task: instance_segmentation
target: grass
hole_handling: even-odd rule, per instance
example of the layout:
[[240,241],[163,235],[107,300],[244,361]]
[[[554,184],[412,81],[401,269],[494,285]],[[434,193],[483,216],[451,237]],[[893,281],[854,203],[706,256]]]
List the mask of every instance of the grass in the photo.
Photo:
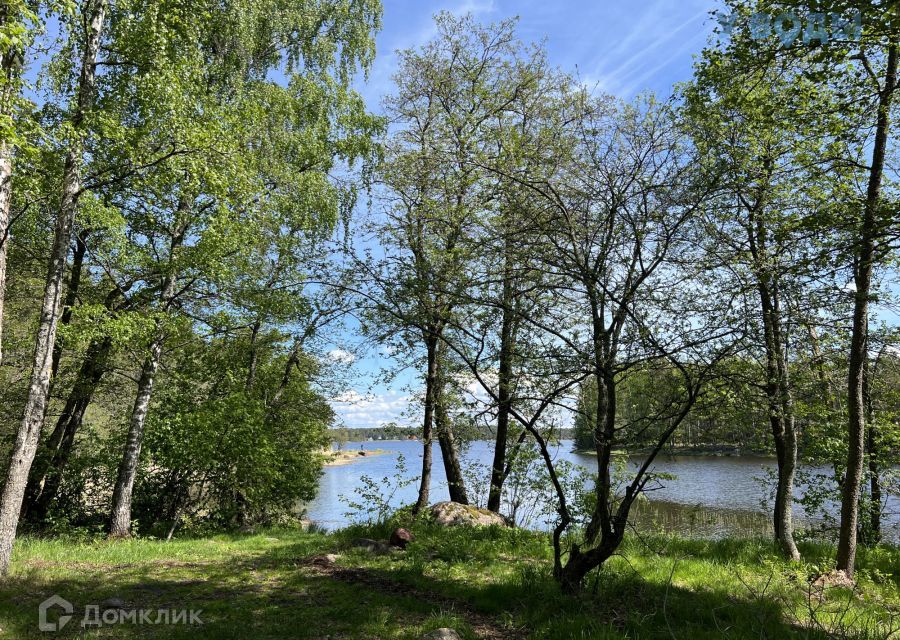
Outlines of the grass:
[[[900,621],[900,550],[888,546],[861,552],[857,590],[813,588],[809,583],[833,563],[833,548],[819,544],[803,544],[804,563],[790,564],[780,560],[772,543],[762,540],[699,541],[660,536],[627,539],[620,553],[588,580],[584,594],[574,599],[560,595],[550,575],[550,550],[545,536],[527,531],[491,528],[442,530],[424,522],[411,526],[417,538],[406,553],[377,557],[347,545],[356,536],[387,538],[388,527],[354,527],[332,535],[294,530],[275,530],[255,535],[220,535],[201,539],[108,541],[85,539],[21,539],[17,545],[11,574],[0,586],[0,638],[155,638],[264,639],[275,638],[414,639],[437,627],[455,627],[464,638],[658,638],[696,640],[711,638],[885,638]],[[199,609],[203,625],[126,624],[81,628],[85,607],[116,598],[126,610],[158,610]],[[38,605],[54,593],[74,603],[76,617],[59,633],[38,631]],[[315,557],[332,553],[339,554],[335,562]]]

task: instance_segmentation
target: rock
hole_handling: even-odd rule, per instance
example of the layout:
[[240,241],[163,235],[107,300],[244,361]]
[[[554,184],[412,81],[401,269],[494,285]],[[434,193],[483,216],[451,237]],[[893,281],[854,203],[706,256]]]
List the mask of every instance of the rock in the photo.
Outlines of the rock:
[[461,636],[454,630],[449,628],[440,628],[423,635],[423,640],[461,640]]
[[406,549],[407,545],[415,540],[412,533],[406,529],[402,528],[397,528],[392,532],[388,543],[395,548]]
[[812,582],[812,585],[821,589],[833,587],[847,588],[850,589],[854,588],[855,584],[854,580],[847,575],[843,570],[833,570],[820,576]]
[[394,549],[388,543],[365,538],[358,538],[350,541],[350,546],[356,548],[360,548],[378,555],[384,555],[390,553]]
[[508,526],[503,517],[486,509],[450,502],[440,502],[432,506],[430,510],[435,522],[440,525],[448,527],[453,526]]
[[335,554],[324,554],[310,557],[305,560],[305,563],[322,567],[330,567],[335,564],[340,556]]
[[126,603],[120,598],[113,597],[103,601],[100,605],[101,608],[105,610],[110,609],[120,609],[124,608]]

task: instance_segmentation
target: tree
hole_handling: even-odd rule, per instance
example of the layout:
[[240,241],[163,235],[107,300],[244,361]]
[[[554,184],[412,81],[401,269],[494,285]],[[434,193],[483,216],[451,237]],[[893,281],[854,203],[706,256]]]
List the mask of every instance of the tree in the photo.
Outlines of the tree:
[[[417,509],[427,505],[430,468],[430,444],[434,412],[438,414],[437,434],[454,501],[466,501],[450,420],[442,418],[441,390],[447,367],[441,346],[448,328],[464,324],[466,314],[483,307],[488,295],[492,301],[486,305],[501,316],[503,343],[498,359],[501,393],[497,408],[497,429],[488,508],[498,510],[507,460],[510,397],[512,393],[518,275],[511,230],[503,225],[526,213],[522,186],[485,170],[487,159],[502,156],[511,162],[516,151],[514,142],[537,99],[537,90],[545,63],[542,50],[532,47],[523,50],[514,33],[514,20],[492,25],[479,25],[469,16],[457,18],[445,13],[436,16],[438,35],[419,51],[404,51],[396,79],[398,92],[387,101],[389,116],[398,126],[388,145],[383,174],[391,208],[381,239],[392,255],[398,248],[408,253],[402,259],[392,256],[382,262],[382,282],[404,283],[390,303],[391,315],[401,325],[421,333],[420,344],[424,352],[425,394],[423,429],[426,446]],[[501,268],[506,275],[499,284],[493,274],[487,274],[489,264]],[[415,307],[403,304],[403,298],[416,301]],[[497,249],[505,258],[495,259]]]
[[[565,590],[577,590],[586,574],[609,558],[623,539],[631,506],[653,476],[648,472],[655,458],[696,402],[709,364],[722,356],[714,353],[704,357],[704,345],[718,336],[713,318],[694,306],[702,295],[690,300],[678,288],[683,279],[699,279],[689,248],[699,206],[707,199],[711,186],[682,143],[672,112],[652,102],[620,106],[606,98],[594,99],[581,94],[571,140],[573,151],[559,170],[528,177],[530,186],[549,203],[535,239],[542,243],[540,258],[552,281],[558,283],[557,298],[562,303],[543,328],[568,348],[597,384],[596,403],[586,409],[594,426],[593,447],[598,466],[594,507],[587,520],[583,542],[571,545],[565,565],[557,561],[556,576]],[[623,379],[644,367],[656,368],[670,380],[651,414],[631,423],[619,425],[618,390]],[[616,495],[611,470],[614,450],[655,423],[664,425],[649,454],[624,489],[624,495]],[[560,312],[575,318],[567,323]]]
[[792,315],[798,311],[805,317],[825,318],[827,311],[814,303],[825,298],[812,292],[813,283],[828,281],[828,275],[817,255],[818,249],[807,238],[808,219],[827,207],[839,172],[830,159],[841,152],[840,142],[830,135],[837,125],[829,93],[819,91],[804,78],[764,69],[744,73],[717,52],[708,51],[697,68],[695,83],[685,88],[689,121],[694,129],[695,143],[722,169],[718,196],[710,202],[711,244],[708,255],[727,264],[730,277],[718,286],[738,299],[755,299],[747,308],[749,358],[763,352],[762,363],[752,385],[764,391],[778,468],[774,513],[774,533],[788,559],[800,559],[793,537],[792,512],[794,476],[797,468],[798,442],[790,345],[795,342]]
[[[250,59],[234,59],[205,68],[209,82],[201,84],[207,92],[196,97],[210,118],[220,118],[231,127],[220,128],[207,153],[232,159],[232,164],[176,165],[164,172],[139,219],[146,225],[140,231],[160,263],[156,275],[159,293],[156,323],[141,370],[123,455],[118,470],[110,515],[110,537],[127,537],[130,533],[132,495],[155,379],[166,339],[166,318],[203,284],[220,289],[235,281],[247,266],[246,255],[259,257],[258,246],[243,239],[247,227],[277,228],[279,223],[310,234],[330,231],[343,207],[349,205],[327,176],[340,160],[351,164],[367,152],[374,121],[365,114],[361,100],[349,87],[353,70],[371,61],[373,27],[377,25],[380,5],[364,3],[352,11],[334,13],[330,7],[314,7],[320,19],[310,22],[307,7],[294,7],[291,11],[247,12],[239,7],[221,23],[214,21],[204,43],[215,54],[222,45],[252,52]],[[258,328],[250,346],[251,359],[244,388],[249,392],[254,385]],[[267,72],[283,67],[288,71],[287,87],[266,79]],[[267,251],[277,254],[283,247],[267,245]],[[294,215],[287,221],[279,217],[287,211]],[[274,272],[269,279],[274,283],[279,274]],[[252,324],[262,326],[261,316]]]
[[42,7],[39,3],[33,3],[22,0],[9,0],[0,7],[0,363],[3,362],[2,340],[7,261],[11,221],[13,166],[16,146],[23,142],[24,132],[20,117],[22,109],[22,69],[27,51],[40,27],[40,11],[52,12],[53,6]]
[[71,128],[64,170],[60,208],[57,215],[40,320],[35,345],[30,386],[21,424],[16,439],[0,504],[0,574],[5,574],[8,569],[27,479],[37,447],[49,392],[53,348],[59,319],[63,280],[70,237],[81,186],[82,153],[85,141],[84,121],[95,100],[96,66],[107,8],[105,0],[85,3],[82,16],[86,28],[83,39],[80,43],[81,57],[77,88],[69,123]]
[[378,228],[379,238],[388,255],[376,268],[380,281],[389,285],[372,296],[383,322],[397,323],[408,334],[414,332],[424,357],[423,463],[416,511],[426,508],[429,500],[432,437],[436,431],[449,484],[451,501],[468,503],[458,455],[458,450],[443,396],[447,370],[441,337],[467,284],[464,280],[467,240],[488,198],[479,182],[481,175],[472,160],[493,105],[486,101],[503,58],[510,45],[508,24],[493,33],[487,29],[477,30],[470,17],[457,19],[447,14],[437,15],[438,36],[421,50],[402,52],[396,94],[387,101],[388,117],[399,126],[387,146],[380,179],[388,190],[386,219]]
[[[826,10],[833,23],[846,21],[850,10],[863,10],[866,15],[866,27],[860,35],[832,23],[836,38],[826,43],[812,40],[801,46],[781,46],[773,33],[751,36],[748,24],[750,12],[772,8],[772,3],[752,3],[736,0],[726,4],[736,12],[735,28],[727,52],[742,68],[757,68],[777,60],[825,87],[833,87],[842,98],[838,105],[844,114],[842,129],[835,134],[850,142],[838,163],[856,168],[856,175],[865,185],[864,194],[855,193],[852,187],[846,189],[840,210],[818,216],[819,228],[835,241],[828,249],[838,252],[850,274],[855,292],[848,349],[847,386],[847,460],[845,477],[842,483],[841,520],[836,568],[852,578],[855,565],[861,484],[865,462],[866,423],[864,389],[864,373],[868,356],[868,325],[873,294],[877,289],[877,271],[896,248],[896,223],[885,204],[885,163],[891,135],[891,114],[897,90],[898,23],[895,5],[865,1],[839,0],[817,3],[813,10]],[[786,4],[800,20],[811,10],[792,0]],[[856,110],[862,104],[870,105],[868,110]]]
[[[691,248],[696,241],[697,215],[713,188],[705,164],[688,151],[672,109],[651,99],[627,106],[605,96],[594,97],[565,78],[541,96],[547,106],[541,122],[521,148],[534,159],[510,169],[510,164],[496,164],[489,169],[527,188],[534,198],[533,215],[515,236],[529,269],[538,272],[534,305],[520,315],[523,341],[529,342],[527,368],[520,378],[532,381],[520,389],[510,411],[537,444],[556,494],[559,518],[553,533],[554,575],[566,591],[578,590],[586,573],[602,564],[621,544],[632,503],[654,477],[650,470],[655,458],[695,404],[711,368],[728,351],[730,331],[718,324],[729,316],[728,301],[717,303],[705,296],[700,256]],[[593,425],[591,444],[599,466],[590,500],[592,507],[584,522],[578,518],[539,426],[553,408],[566,407],[577,413],[580,405],[568,401],[573,390],[591,378],[597,383],[596,403],[582,407],[586,423]],[[485,328],[457,325],[449,342],[495,402],[497,387],[488,380]],[[646,414],[621,422],[617,399],[622,383],[638,371],[657,377],[660,394]],[[614,450],[640,439],[651,427],[659,430],[646,459],[619,493],[611,473]],[[584,525],[584,538],[565,549],[563,537],[575,523]]]

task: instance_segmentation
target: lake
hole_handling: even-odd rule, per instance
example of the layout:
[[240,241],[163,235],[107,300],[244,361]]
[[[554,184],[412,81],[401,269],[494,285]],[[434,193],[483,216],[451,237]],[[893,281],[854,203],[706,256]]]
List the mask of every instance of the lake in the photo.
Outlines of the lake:
[[[768,491],[764,477],[776,467],[773,459],[754,456],[661,456],[652,469],[658,474],[670,474],[677,479],[661,479],[658,486],[648,494],[649,501],[639,505],[633,516],[635,527],[646,530],[657,528],[690,536],[707,537],[766,535],[771,533],[770,517],[764,506]],[[418,486],[417,479],[421,464],[422,446],[419,441],[373,441],[346,443],[344,450],[387,450],[392,453],[365,457],[347,465],[326,467],[322,476],[317,498],[306,506],[308,518],[326,528],[335,529],[365,518],[365,514],[355,512],[346,501],[362,502],[356,492],[366,486],[365,476],[375,482],[381,495],[394,507],[415,502]],[[523,490],[516,518],[521,524],[535,528],[547,528],[547,518],[539,513],[547,508],[553,494]],[[464,467],[475,468],[480,477],[476,485],[480,493],[486,490],[486,475],[493,456],[493,442],[477,441],[470,444],[463,453]],[[554,449],[556,461],[565,461],[591,471],[597,468],[592,456],[573,452],[572,441],[562,441]],[[890,496],[883,522],[885,538],[895,543],[900,542],[900,499]],[[439,449],[435,443],[431,491],[431,503],[448,499],[447,485]],[[822,513],[807,514],[799,504],[795,506],[795,521],[798,528],[823,523]],[[825,507],[833,515],[838,513],[840,505],[830,504]],[[398,462],[402,458],[406,466],[406,473],[398,473]],[[804,487],[799,484],[794,493],[802,496]]]

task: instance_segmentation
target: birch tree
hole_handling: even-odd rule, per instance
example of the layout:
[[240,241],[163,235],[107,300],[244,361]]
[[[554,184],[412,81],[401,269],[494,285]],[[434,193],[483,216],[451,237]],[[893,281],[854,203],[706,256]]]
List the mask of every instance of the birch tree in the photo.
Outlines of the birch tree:
[[[294,198],[305,217],[300,228],[315,232],[318,226],[330,228],[346,205],[346,195],[337,190],[328,175],[341,162],[351,163],[367,153],[375,121],[366,114],[362,102],[349,85],[354,70],[371,62],[373,44],[372,37],[380,18],[380,4],[340,3],[336,6],[294,7],[290,12],[254,12],[236,8],[237,14],[220,16],[223,22],[208,33],[210,54],[227,57],[208,68],[207,94],[197,99],[222,121],[206,153],[230,160],[225,166],[193,162],[168,169],[140,218],[146,223],[140,233],[163,259],[156,270],[159,294],[156,309],[158,315],[140,371],[136,397],[132,408],[123,455],[117,473],[110,515],[110,537],[130,536],[132,496],[153,389],[166,339],[166,325],[175,305],[188,306],[196,295],[202,307],[207,301],[201,289],[227,287],[239,276],[243,257],[256,246],[242,239],[247,230],[280,212],[279,204]],[[289,80],[285,88],[267,79],[269,70],[286,68]],[[236,49],[252,53],[248,59],[228,58]],[[315,11],[320,20],[309,22],[308,10]],[[317,219],[316,211],[323,211],[324,220]],[[246,379],[252,388],[253,375]]]
[[94,0],[81,6],[84,32],[79,34],[80,68],[69,122],[70,127],[59,209],[57,215],[41,313],[35,345],[30,385],[22,419],[12,453],[0,506],[0,574],[5,574],[8,569],[26,483],[37,446],[48,398],[53,349],[59,319],[63,280],[72,227],[81,187],[82,156],[85,140],[85,119],[93,106],[95,97],[96,65],[106,17],[107,6],[105,0]]

